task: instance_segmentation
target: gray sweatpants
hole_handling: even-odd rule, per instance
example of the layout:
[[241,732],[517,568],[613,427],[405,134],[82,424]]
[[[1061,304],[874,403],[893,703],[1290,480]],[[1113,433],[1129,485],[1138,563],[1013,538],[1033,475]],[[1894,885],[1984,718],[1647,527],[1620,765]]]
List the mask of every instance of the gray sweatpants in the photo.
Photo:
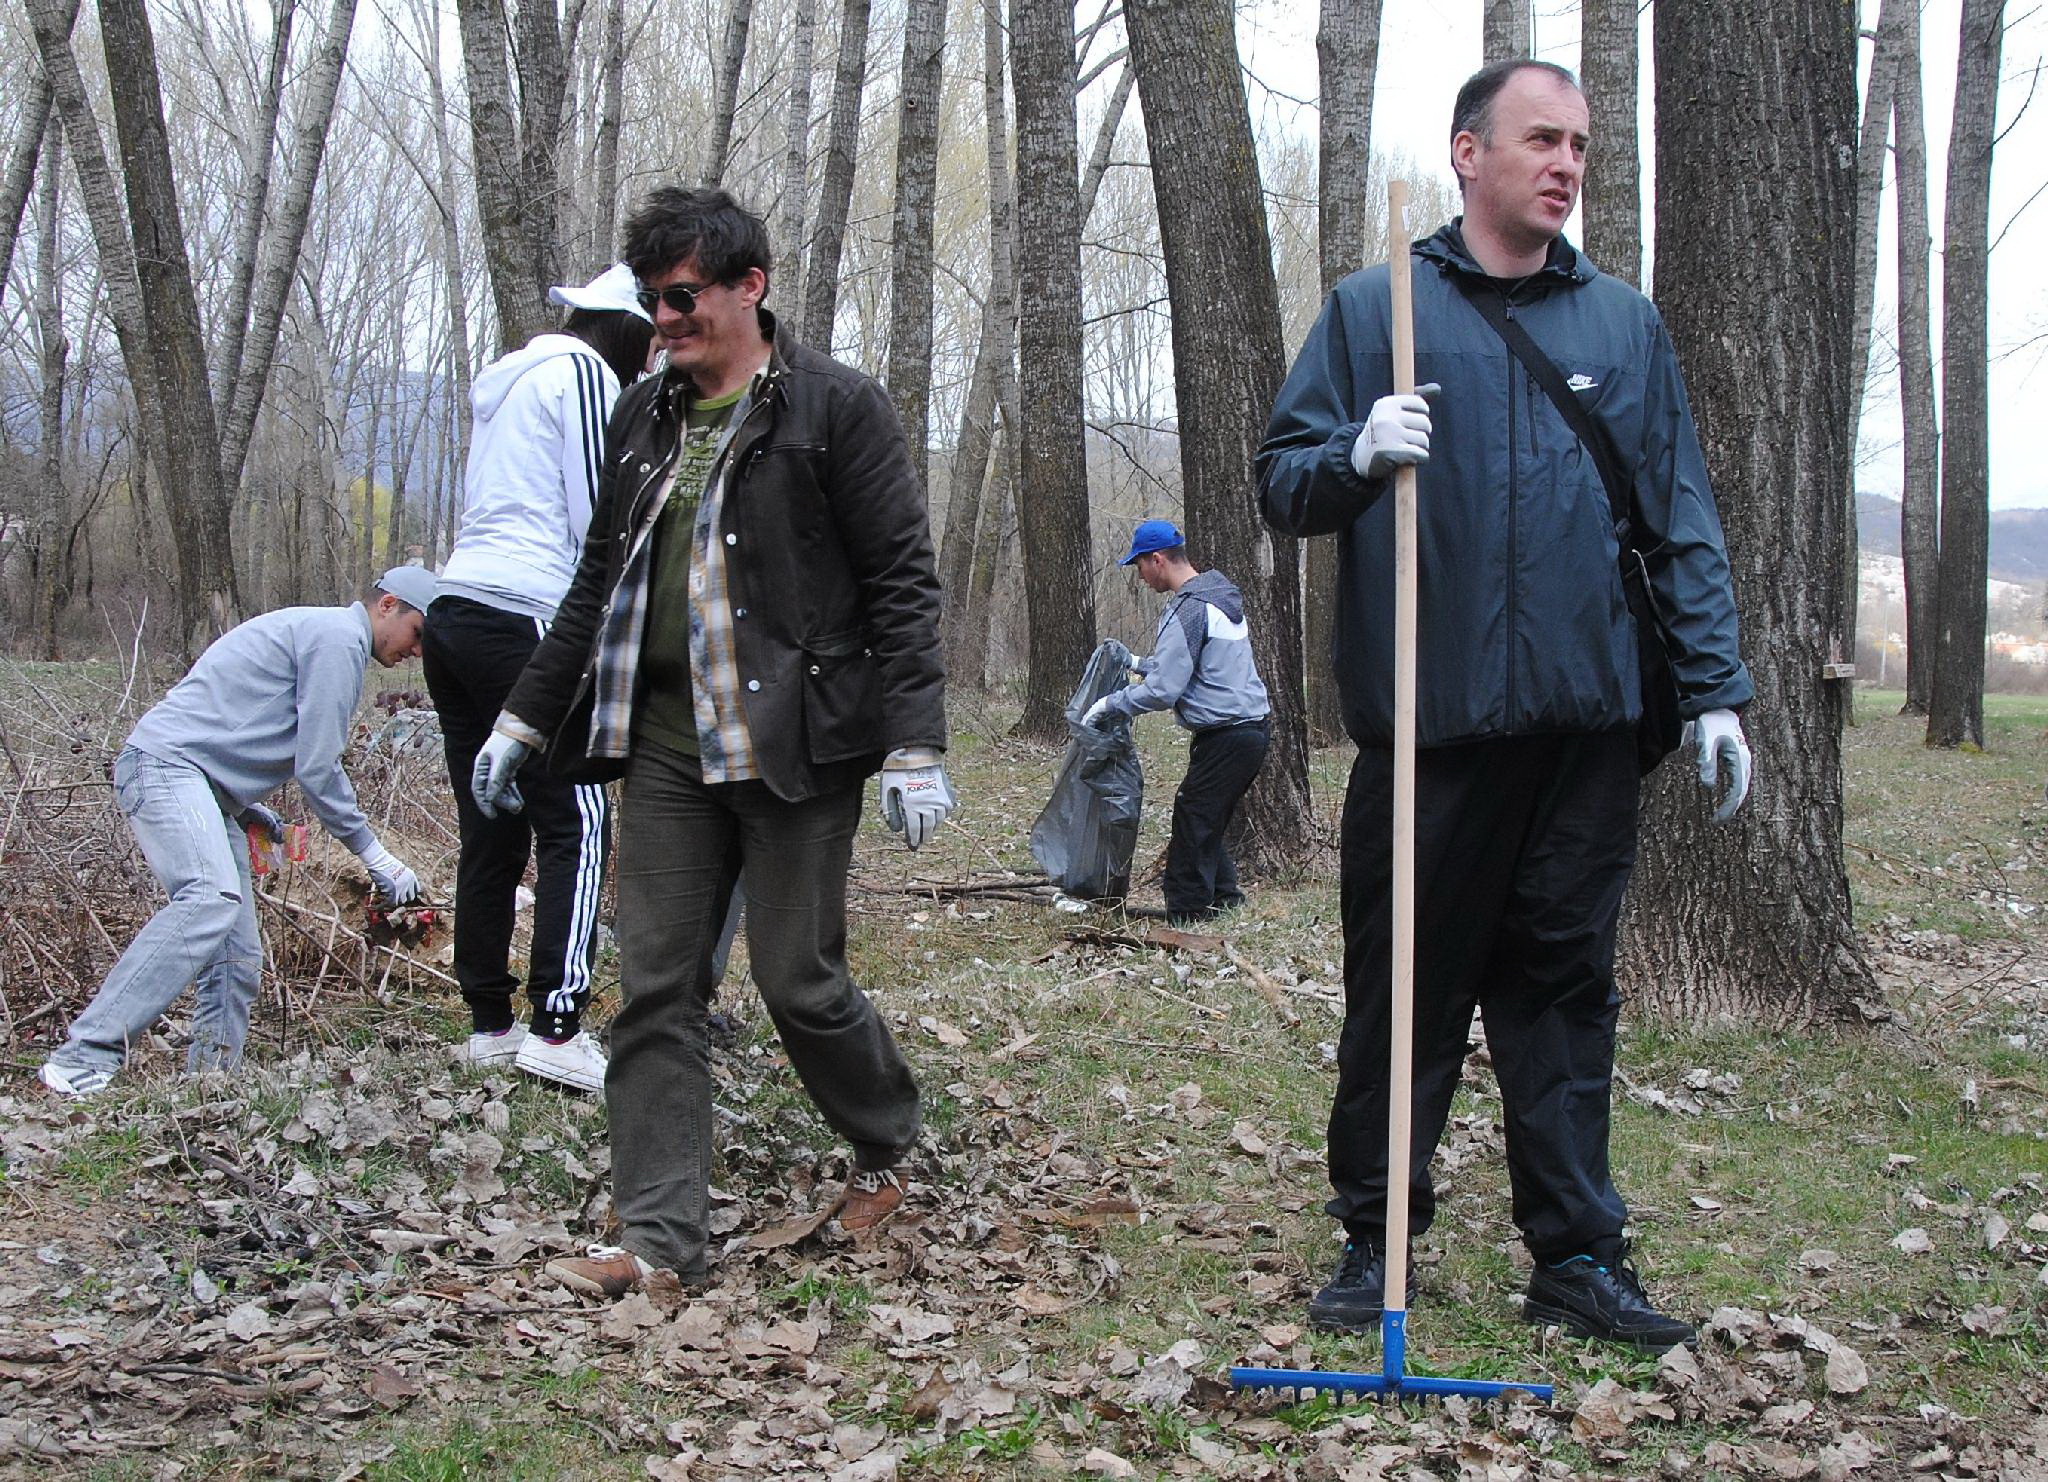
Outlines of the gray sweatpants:
[[915,1140],[920,1124],[917,1087],[904,1057],[866,995],[851,981],[845,958],[845,884],[863,796],[859,785],[799,803],[784,802],[759,781],[706,785],[695,758],[642,742],[634,747],[619,806],[618,938],[624,1003],[613,1025],[606,1093],[613,1150],[614,1203],[627,1249],[692,1281],[705,1275],[713,1106],[706,1025],[712,979],[708,971],[734,881],[744,869],[750,968],[791,1063],[826,1122],[850,1143],[862,1168],[889,1168]]
[[114,794],[150,867],[171,899],[138,933],[50,1059],[60,1067],[119,1069],[131,1044],[150,1029],[189,984],[197,984],[187,1068],[234,1064],[240,1057],[260,979],[262,953],[243,833],[225,811],[206,775],[190,764],[163,760],[129,746],[118,755],[113,771]]

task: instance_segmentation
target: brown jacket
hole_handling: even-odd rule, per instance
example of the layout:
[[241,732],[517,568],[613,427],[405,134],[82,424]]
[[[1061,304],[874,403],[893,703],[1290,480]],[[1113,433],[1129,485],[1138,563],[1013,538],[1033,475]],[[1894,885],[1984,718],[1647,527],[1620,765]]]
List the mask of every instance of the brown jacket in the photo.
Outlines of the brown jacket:
[[[945,747],[944,676],[937,631],[940,598],[926,507],[892,403],[874,379],[798,343],[763,309],[760,321],[773,346],[764,382],[728,449],[729,481],[720,512],[745,712],[761,777],[778,797],[794,802],[856,782],[877,771],[888,751],[909,746]],[[678,449],[687,381],[674,373],[645,378],[621,395],[608,425],[604,464],[580,564],[550,628],[507,700],[505,710],[548,737],[550,770],[582,782],[619,775],[623,762],[587,757],[589,711],[602,615],[620,577],[630,540]]]

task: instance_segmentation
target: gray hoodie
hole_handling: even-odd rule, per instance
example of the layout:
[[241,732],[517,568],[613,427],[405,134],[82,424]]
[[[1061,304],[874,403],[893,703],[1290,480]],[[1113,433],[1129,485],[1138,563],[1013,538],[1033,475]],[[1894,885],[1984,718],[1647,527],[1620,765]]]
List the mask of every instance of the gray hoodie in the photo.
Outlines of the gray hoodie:
[[1241,594],[1221,572],[1203,571],[1190,578],[1168,602],[1160,618],[1153,656],[1135,661],[1142,680],[1108,697],[1108,709],[1129,716],[1172,707],[1181,725],[1196,731],[1265,718],[1269,712],[1268,696],[1253,659]]
[[187,763],[202,772],[235,811],[259,802],[295,776],[317,819],[333,837],[360,856],[377,843],[339,761],[372,655],[370,619],[361,602],[345,607],[290,607],[252,618],[218,638],[162,700],[140,719],[126,744],[163,760]]

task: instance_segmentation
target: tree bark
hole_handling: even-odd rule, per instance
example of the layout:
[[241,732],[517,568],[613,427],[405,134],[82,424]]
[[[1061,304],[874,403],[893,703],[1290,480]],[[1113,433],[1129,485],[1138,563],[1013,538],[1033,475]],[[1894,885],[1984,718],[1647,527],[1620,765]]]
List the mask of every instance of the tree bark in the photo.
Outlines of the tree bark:
[[[989,208],[989,290],[984,303],[978,345],[949,480],[949,495],[940,557],[943,606],[940,633],[949,676],[956,682],[979,688],[985,673],[986,634],[978,636],[984,662],[968,670],[970,593],[979,539],[994,537],[994,524],[983,517],[984,487],[995,436],[998,403],[1004,374],[1014,377],[1015,325],[1012,193],[1008,164],[1009,132],[1005,85],[1005,53],[1000,0],[982,0],[985,162]],[[987,525],[988,537],[976,534]]]
[[1904,473],[1901,502],[1901,541],[1905,590],[1906,695],[1902,713],[1923,716],[1928,713],[1936,645],[1939,548],[1939,443],[1930,334],[1930,253],[1926,145],[1921,76],[1920,20],[1916,6],[1896,6],[1899,39],[1895,51],[1894,131],[1898,257],[1897,306]]
[[2004,23],[2004,0],[1963,0],[1956,93],[1948,156],[1943,265],[1944,288],[1942,410],[1945,432],[1941,471],[1940,545],[1935,658],[1926,741],[1931,746],[1982,745],[1989,509],[1988,400],[1988,223],[1996,102]]
[[966,599],[967,622],[960,646],[958,662],[948,656],[948,682],[959,681],[978,687],[986,685],[996,579],[1002,568],[1001,551],[1011,532],[1013,491],[1018,460],[1015,444],[1015,401],[1001,402],[1001,420],[985,493]]
[[715,103],[713,121],[702,172],[703,184],[710,186],[720,186],[728,163],[735,120],[739,82],[744,64],[750,28],[753,0],[731,0],[715,82]]
[[290,167],[265,244],[250,313],[246,350],[241,352],[221,439],[220,459],[222,488],[230,491],[238,484],[273,364],[286,301],[297,267],[322,163],[356,9],[356,0],[334,0],[327,29],[311,67],[295,131]]
[[63,466],[63,420],[69,344],[64,331],[61,296],[61,131],[49,131],[43,154],[41,204],[36,264],[35,309],[41,380],[39,391],[39,453],[42,507],[37,546],[43,658],[52,661],[61,659],[61,624],[69,598],[68,563],[63,552],[70,520]]
[[1581,64],[1592,135],[1599,145],[1588,151],[1583,188],[1584,244],[1588,255],[1603,272],[1641,288],[1642,240],[1638,105],[1640,66],[1638,39],[1638,0],[1583,0]]
[[1835,0],[1730,0],[1718,5],[1661,5],[1655,13],[1657,268],[1661,306],[1689,382],[1701,443],[1720,498],[1746,653],[1758,696],[1743,717],[1759,765],[1751,797],[1732,825],[1714,827],[1685,757],[1663,767],[1648,789],[1637,870],[1622,926],[1627,989],[1665,1016],[1775,1024],[1848,1019],[1877,992],[1854,930],[1843,853],[1842,687],[1822,678],[1832,636],[1840,631],[1841,586],[1828,577],[1838,566],[1852,462],[1847,371],[1851,305],[1839,289],[1849,271],[1854,215],[1855,45],[1851,15]]
[[1080,191],[1080,218],[1084,231],[1092,216],[1101,186],[1110,164],[1114,143],[1136,82],[1135,73],[1127,67],[1119,74],[1106,103],[1082,179]]
[[[1326,295],[1345,276],[1364,267],[1367,259],[1368,188],[1372,108],[1382,12],[1381,0],[1322,0],[1316,46],[1322,104],[1319,127],[1318,240],[1321,291]],[[1305,541],[1304,658],[1308,731],[1316,744],[1335,744],[1344,738],[1341,705],[1332,661],[1337,587],[1337,541]]]
[[457,449],[455,486],[458,490],[467,461],[470,429],[471,351],[459,229],[459,187],[455,153],[447,125],[447,104],[439,59],[437,6],[425,10],[423,48],[430,87],[433,132],[437,149],[439,184],[436,192],[443,286],[449,320],[448,360],[454,393],[449,413]]
[[908,0],[900,78],[891,262],[891,299],[886,380],[906,436],[920,485],[926,484],[928,470],[930,377],[933,327],[933,243],[937,170],[939,97],[946,25],[946,0]]
[[811,103],[817,0],[797,0],[787,105],[786,145],[775,237],[785,298],[794,305],[804,303],[804,273]]
[[4,178],[0,180],[0,299],[4,297],[21,221],[36,178],[38,157],[42,152],[52,104],[48,74],[38,66],[34,71],[21,109],[19,131],[8,157]]
[[145,332],[161,405],[164,442],[156,448],[173,514],[173,543],[177,555],[181,637],[195,651],[239,617],[241,606],[233,568],[228,493],[220,478],[220,443],[208,377],[208,367],[173,171],[153,35],[143,0],[99,0],[101,30],[119,144]]
[[566,18],[558,18],[557,0],[515,0],[513,58],[520,99],[520,165],[522,180],[521,216],[525,234],[524,250],[530,265],[543,328],[553,327],[554,311],[545,301],[545,289],[563,280],[561,241],[563,204],[567,197],[562,166],[562,144],[569,52],[576,18],[580,15],[580,0],[570,5]]
[[1253,463],[1285,371],[1280,311],[1260,175],[1237,49],[1231,0],[1125,0],[1125,20],[1146,128],[1170,302],[1175,393],[1187,535],[1198,560],[1223,571],[1244,592],[1254,654],[1272,706],[1272,738],[1264,765],[1239,810],[1241,861],[1267,870],[1304,857],[1312,815],[1307,784],[1298,547],[1266,529],[1257,514]]
[[616,259],[619,248],[617,233],[619,201],[619,153],[621,144],[626,41],[624,0],[608,0],[600,85],[600,116],[596,138],[596,176],[594,214],[595,254],[598,260],[593,273]]
[[1020,480],[1017,490],[1029,636],[1026,698],[1017,733],[1049,739],[1065,738],[1064,707],[1096,644],[1084,422],[1077,124],[1075,111],[1073,14],[1070,0],[1013,0],[1011,15],[1011,76],[1017,116],[1017,280],[1019,288],[1019,354],[1033,372],[1021,385]]
[[[470,114],[472,161],[487,270],[499,321],[501,353],[515,349],[549,327],[552,317],[544,293],[555,280],[558,179],[553,175],[555,135],[560,123],[560,89],[554,88],[550,113],[547,77],[562,74],[561,42],[548,0],[521,0],[519,73],[523,92],[530,73],[536,84],[535,93],[524,98],[524,111],[515,110],[506,60],[509,31],[503,0],[457,0]],[[552,38],[553,57],[543,56]]]
[[861,99],[867,72],[866,52],[871,0],[844,0],[840,18],[833,99],[816,227],[811,244],[803,304],[801,340],[829,354],[837,306],[839,270],[855,173]]
[[1530,55],[1532,39],[1531,0],[1483,0],[1483,64]]
[[230,285],[226,303],[220,315],[214,393],[216,406],[231,407],[240,372],[261,237],[265,222],[297,0],[273,0],[271,45],[266,81],[254,127],[242,143],[244,178],[238,194],[240,215],[230,256]]

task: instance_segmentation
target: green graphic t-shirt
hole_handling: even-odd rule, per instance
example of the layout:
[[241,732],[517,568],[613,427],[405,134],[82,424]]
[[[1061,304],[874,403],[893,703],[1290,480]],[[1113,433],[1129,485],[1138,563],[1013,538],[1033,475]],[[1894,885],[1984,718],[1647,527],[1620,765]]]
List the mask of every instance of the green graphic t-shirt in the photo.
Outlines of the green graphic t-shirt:
[[748,388],[744,386],[725,397],[688,402],[685,430],[672,487],[655,524],[648,611],[640,659],[641,695],[633,710],[636,737],[693,756],[699,753],[691,678],[689,576],[694,554],[694,524],[727,422]]

